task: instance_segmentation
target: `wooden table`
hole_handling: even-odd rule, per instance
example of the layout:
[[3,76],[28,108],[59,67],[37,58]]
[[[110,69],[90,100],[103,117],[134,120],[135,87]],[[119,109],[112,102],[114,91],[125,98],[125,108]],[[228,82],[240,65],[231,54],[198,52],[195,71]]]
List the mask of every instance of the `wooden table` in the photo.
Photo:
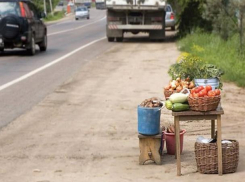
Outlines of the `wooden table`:
[[[180,133],[180,121],[200,120],[211,120],[211,137],[213,138],[215,134],[215,120],[217,120],[217,138],[218,158],[218,174],[221,175],[222,175],[222,156],[221,137],[221,115],[224,114],[222,107],[218,107],[216,111],[202,112],[191,111],[177,112],[172,112],[172,116],[174,116],[174,121],[175,133]],[[180,147],[180,135],[175,135],[176,150],[177,166],[177,176],[180,176],[181,174],[181,166]]]

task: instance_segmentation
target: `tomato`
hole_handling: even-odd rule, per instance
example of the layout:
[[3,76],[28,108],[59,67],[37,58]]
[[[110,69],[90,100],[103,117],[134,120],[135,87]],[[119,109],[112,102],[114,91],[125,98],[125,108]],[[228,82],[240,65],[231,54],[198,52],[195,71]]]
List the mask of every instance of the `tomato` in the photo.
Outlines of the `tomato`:
[[204,97],[205,94],[204,93],[202,89],[199,93],[199,97]]
[[198,86],[198,89],[203,90],[205,88],[202,86]]
[[199,88],[195,88],[195,93],[199,93],[200,89],[199,91]]
[[205,88],[207,91],[208,92],[212,90],[212,87],[209,85],[208,84]]
[[214,97],[215,96],[215,92],[211,90],[208,92],[208,96],[210,97]]
[[203,88],[203,86],[200,86],[195,88],[195,93],[199,93]]
[[198,98],[199,97],[199,93],[194,93],[193,96],[194,98]]
[[191,94],[195,93],[195,88],[194,88],[192,89],[191,90]]
[[204,89],[202,91],[204,96],[206,96],[208,92],[206,91],[208,90]]
[[214,91],[216,95],[220,95],[220,93],[221,93],[219,89],[215,89]]

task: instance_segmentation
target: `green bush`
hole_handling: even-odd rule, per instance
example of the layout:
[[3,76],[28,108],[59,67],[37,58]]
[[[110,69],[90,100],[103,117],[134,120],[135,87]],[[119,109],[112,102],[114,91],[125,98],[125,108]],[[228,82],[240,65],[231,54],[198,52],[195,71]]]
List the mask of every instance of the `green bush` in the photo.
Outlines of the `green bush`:
[[237,53],[237,51],[239,48],[237,43],[239,40],[239,36],[235,35],[227,41],[222,40],[220,37],[214,34],[202,33],[196,33],[189,35],[179,41],[178,43],[180,50],[190,53],[199,57],[209,63],[216,65],[222,69],[226,73],[221,77],[225,81],[230,81],[236,83],[238,86],[245,87],[245,57]]
[[58,20],[64,17],[65,13],[64,11],[56,11],[58,12],[54,12],[54,15],[48,14],[46,18],[44,20],[45,22],[49,21],[53,21]]

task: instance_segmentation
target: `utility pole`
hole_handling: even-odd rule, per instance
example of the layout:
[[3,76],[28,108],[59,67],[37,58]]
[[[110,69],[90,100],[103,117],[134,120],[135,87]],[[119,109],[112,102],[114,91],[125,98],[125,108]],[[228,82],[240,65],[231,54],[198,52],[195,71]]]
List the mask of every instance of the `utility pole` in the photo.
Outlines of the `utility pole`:
[[53,16],[53,11],[52,4],[52,0],[49,0],[50,4],[51,15]]
[[44,6],[44,11],[46,17],[47,15],[46,2],[46,1],[47,0],[44,0],[44,4],[43,2]]

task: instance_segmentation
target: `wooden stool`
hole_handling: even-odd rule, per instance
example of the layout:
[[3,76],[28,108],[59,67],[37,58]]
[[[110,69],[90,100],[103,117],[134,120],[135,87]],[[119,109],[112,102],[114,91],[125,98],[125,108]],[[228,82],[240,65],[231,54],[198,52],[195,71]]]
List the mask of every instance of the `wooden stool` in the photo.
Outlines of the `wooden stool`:
[[152,136],[148,136],[139,134],[138,136],[139,140],[139,147],[140,149],[139,164],[143,166],[146,161],[151,160],[155,162],[156,164],[160,165],[162,164],[160,152],[161,142],[161,134],[156,135]]

